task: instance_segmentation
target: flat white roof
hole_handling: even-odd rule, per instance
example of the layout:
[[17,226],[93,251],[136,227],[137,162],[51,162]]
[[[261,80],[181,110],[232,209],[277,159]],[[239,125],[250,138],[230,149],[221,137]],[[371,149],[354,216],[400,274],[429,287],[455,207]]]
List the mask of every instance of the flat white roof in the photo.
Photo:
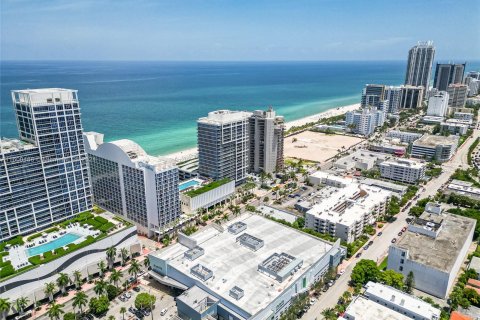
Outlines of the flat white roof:
[[408,159],[399,159],[395,160],[391,160],[387,161],[381,163],[380,166],[392,166],[409,168],[420,169],[425,167],[425,164],[412,160]]
[[[152,254],[163,260],[168,260],[169,265],[190,278],[198,279],[191,275],[190,270],[193,266],[199,264],[213,271],[213,277],[203,283],[210,291],[214,292],[250,314],[255,314],[266,307],[315,263],[321,259],[333,246],[329,243],[309,235],[257,215],[245,214],[228,223],[223,233],[211,226],[190,236],[197,241],[197,245],[204,249],[204,254],[193,261],[186,259],[183,254],[189,249],[184,245],[177,243],[162,250]],[[275,253],[281,254],[283,252],[303,261],[301,268],[291,276],[281,283],[265,274],[258,271],[258,265]],[[242,233],[247,233],[264,241],[264,246],[255,251],[241,245],[235,239]],[[228,227],[239,220],[248,226],[244,231],[236,235],[227,231]],[[229,296],[229,292],[235,285],[244,291],[244,295],[239,301]]]
[[[331,194],[321,202],[313,206],[307,213],[313,215],[317,218],[329,221],[333,223],[340,223],[348,226],[353,224],[360,219],[363,219],[364,213],[370,211],[376,205],[387,200],[385,199],[391,195],[391,192],[372,186],[362,185],[356,183],[352,183],[343,188],[335,188]],[[335,211],[335,208],[345,202],[349,202],[353,205],[347,207],[343,212],[339,212]],[[357,199],[351,199],[355,197]]]
[[209,112],[207,117],[203,117],[198,119],[198,123],[204,123],[216,125],[228,124],[229,123],[247,120],[253,114],[250,112],[242,111],[220,110],[216,110],[218,111]]
[[32,149],[37,147],[32,143],[17,139],[4,138],[0,138],[0,153],[2,153],[6,154],[6,153]]
[[[353,300],[347,308],[346,313],[347,314],[357,320],[411,320],[411,318],[397,312],[359,295],[355,300]],[[338,318],[341,319],[347,319],[345,318]]]
[[367,283],[366,288],[365,295],[369,296],[378,297],[387,300],[392,304],[394,304],[411,311],[412,312],[420,315],[428,319],[432,319],[435,315],[439,320],[440,316],[440,310],[432,306],[428,303],[418,298],[403,292],[392,287],[370,281]]

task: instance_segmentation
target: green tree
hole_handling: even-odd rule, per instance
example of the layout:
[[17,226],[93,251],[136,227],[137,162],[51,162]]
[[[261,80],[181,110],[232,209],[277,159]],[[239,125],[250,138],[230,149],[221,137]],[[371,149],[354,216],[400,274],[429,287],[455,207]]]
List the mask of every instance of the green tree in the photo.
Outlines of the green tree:
[[381,283],[391,286],[398,289],[402,289],[404,286],[404,281],[403,274],[394,271],[390,269],[380,273],[379,279]]
[[47,312],[47,314],[51,320],[59,320],[61,315],[64,313],[63,306],[62,304],[58,304],[54,302],[52,302]]
[[112,269],[113,267],[113,266],[117,251],[116,247],[112,246],[108,248],[107,247],[106,253],[109,266],[109,269]]
[[106,293],[106,291],[108,283],[102,279],[96,281],[93,289],[95,293],[99,296],[100,296]]
[[96,315],[99,316],[107,312],[109,307],[110,302],[107,296],[103,295],[102,296],[96,297],[91,298],[89,302],[89,307],[91,312]]
[[114,269],[113,269],[110,274],[109,279],[110,282],[114,284],[114,285],[118,287],[118,283],[121,279],[123,277],[123,273],[121,271]]
[[148,257],[146,257],[143,261],[144,267],[148,269],[150,268],[150,261]]
[[120,255],[122,262],[122,264],[124,267],[129,258],[129,252],[127,248],[121,248],[120,251]]
[[63,317],[63,320],[76,320],[76,317],[74,313],[70,312],[66,313],[65,313]]
[[120,313],[122,314],[122,320],[125,320],[125,314],[127,311],[127,310],[123,305],[120,309]]
[[477,306],[480,302],[480,296],[474,289],[470,288],[464,288],[463,293],[464,297],[470,302],[470,304]]
[[355,266],[352,271],[351,280],[354,286],[359,285],[361,286],[365,284],[369,281],[377,281],[380,272],[376,264],[373,260],[361,259]]
[[135,299],[135,307],[138,309],[143,309],[148,308],[152,309],[154,304],[155,304],[156,298],[155,296],[147,293],[142,293],[138,294],[136,298]]
[[81,291],[77,291],[74,296],[72,306],[74,307],[74,311],[77,307],[78,308],[80,309],[80,313],[83,314],[83,307],[85,307],[87,305],[88,301],[88,297],[85,292]]
[[322,312],[322,316],[327,320],[336,320],[337,318],[337,316],[335,310],[332,308],[328,308],[323,311]]
[[49,301],[52,302],[53,300],[53,296],[56,290],[56,287],[54,282],[50,282],[45,284],[44,293],[49,297]]
[[11,307],[11,303],[9,300],[9,298],[0,298],[0,313],[2,314],[2,318],[6,318],[6,314],[7,316],[9,312]]
[[415,282],[414,275],[412,271],[410,271],[407,275],[407,276],[405,280],[405,292],[411,294],[414,287],[415,286]]
[[140,265],[136,259],[132,259],[131,264],[130,262],[130,267],[128,268],[128,272],[131,276],[133,274],[135,278],[135,282],[137,282],[137,278],[138,274],[141,270]]
[[107,269],[105,262],[106,261],[101,260],[97,265],[99,270],[100,276],[102,278],[103,278]]
[[17,308],[18,312],[19,310],[20,315],[23,315],[24,313],[24,309],[28,306],[29,300],[28,298],[22,296],[22,297],[19,298],[15,300],[15,304]]
[[59,273],[59,276],[56,281],[58,286],[61,290],[62,294],[64,294],[64,296],[66,292],[66,288],[70,282],[70,279],[66,273]]
[[79,270],[75,270],[73,273],[73,281],[75,285],[77,290],[81,287],[82,283],[83,277],[80,271]]
[[109,284],[106,287],[106,293],[109,300],[112,301],[118,295],[119,291],[119,290],[116,286]]

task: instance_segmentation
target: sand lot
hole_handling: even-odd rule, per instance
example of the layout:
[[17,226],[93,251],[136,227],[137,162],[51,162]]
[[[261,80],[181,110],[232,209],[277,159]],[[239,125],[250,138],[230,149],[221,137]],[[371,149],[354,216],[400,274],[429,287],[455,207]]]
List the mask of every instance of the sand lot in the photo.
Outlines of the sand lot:
[[[364,140],[362,138],[339,135],[329,135],[317,132],[306,131],[299,134],[285,138],[284,153],[285,157],[292,157],[319,162],[323,162],[332,157],[344,146],[346,149]],[[293,142],[294,137],[298,141]]]

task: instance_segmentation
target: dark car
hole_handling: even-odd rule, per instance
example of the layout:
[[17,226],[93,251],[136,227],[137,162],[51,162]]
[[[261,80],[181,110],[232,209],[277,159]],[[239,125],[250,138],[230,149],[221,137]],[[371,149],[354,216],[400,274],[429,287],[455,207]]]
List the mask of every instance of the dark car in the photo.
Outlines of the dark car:
[[391,240],[391,243],[395,243],[397,240],[398,239],[394,238]]
[[398,234],[398,236],[401,236],[403,233],[401,230]]
[[361,256],[361,252],[357,253],[355,257],[358,258]]
[[370,245],[367,245],[363,247],[364,250],[368,250],[369,246]]
[[139,292],[141,290],[140,287],[136,286],[138,287],[134,287],[133,289],[135,292]]
[[373,243],[373,241],[369,241],[368,244],[368,246],[371,246]]
[[382,232],[380,232],[376,235],[379,236],[380,236],[384,233]]

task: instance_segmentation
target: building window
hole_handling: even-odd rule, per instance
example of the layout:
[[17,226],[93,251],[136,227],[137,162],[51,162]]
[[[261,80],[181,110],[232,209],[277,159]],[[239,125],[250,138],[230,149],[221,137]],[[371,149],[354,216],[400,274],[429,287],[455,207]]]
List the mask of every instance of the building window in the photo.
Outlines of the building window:
[[399,269],[399,271],[403,271],[403,266],[400,266]]
[[404,263],[404,259],[401,259],[400,262],[402,265]]
[[402,252],[401,256],[404,257],[405,257],[405,252]]

